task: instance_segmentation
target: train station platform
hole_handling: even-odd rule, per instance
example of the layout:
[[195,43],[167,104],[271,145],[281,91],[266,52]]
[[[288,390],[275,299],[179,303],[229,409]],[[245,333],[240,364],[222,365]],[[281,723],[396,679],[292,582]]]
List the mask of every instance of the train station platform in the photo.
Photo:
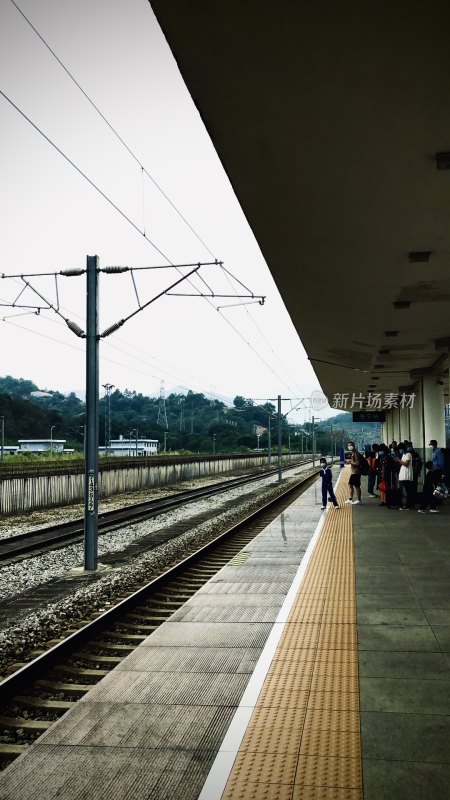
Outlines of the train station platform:
[[[236,800],[416,800],[448,798],[450,782],[450,549],[449,512],[429,516],[378,507],[377,499],[321,513],[320,485],[314,484],[179,610],[163,624],[0,776],[0,800]],[[336,494],[342,505],[346,497],[347,470],[342,471]]]

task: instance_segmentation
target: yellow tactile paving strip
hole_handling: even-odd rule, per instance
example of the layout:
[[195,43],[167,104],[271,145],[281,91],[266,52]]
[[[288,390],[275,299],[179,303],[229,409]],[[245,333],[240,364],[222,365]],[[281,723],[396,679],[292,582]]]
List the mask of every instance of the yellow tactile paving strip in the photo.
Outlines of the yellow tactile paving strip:
[[222,800],[363,800],[362,788],[355,580],[351,505],[343,505],[347,495],[344,481],[338,486],[337,496],[342,508],[337,511],[330,509],[291,611],[222,796]]

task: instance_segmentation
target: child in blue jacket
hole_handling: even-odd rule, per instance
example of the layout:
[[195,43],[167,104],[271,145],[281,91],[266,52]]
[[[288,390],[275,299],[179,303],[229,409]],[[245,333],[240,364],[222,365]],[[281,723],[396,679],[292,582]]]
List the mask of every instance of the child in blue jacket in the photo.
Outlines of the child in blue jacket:
[[325,458],[320,458],[320,474],[322,481],[322,510],[326,509],[327,501],[327,493],[330,499],[336,509],[340,507],[335,496],[332,483],[332,474],[331,469],[327,466],[327,462]]

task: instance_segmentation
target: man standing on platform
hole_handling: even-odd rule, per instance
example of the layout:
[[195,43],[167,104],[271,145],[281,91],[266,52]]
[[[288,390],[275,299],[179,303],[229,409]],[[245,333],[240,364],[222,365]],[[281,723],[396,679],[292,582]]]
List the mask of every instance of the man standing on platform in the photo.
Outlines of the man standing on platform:
[[437,447],[437,440],[430,440],[429,445],[432,449],[432,459],[433,471],[438,471],[440,476],[444,471],[444,460],[443,455],[441,449]]
[[[349,499],[345,501],[348,504],[361,504],[361,468],[363,456],[359,452],[356,447],[354,442],[348,442],[348,449],[351,454],[351,459],[350,463],[351,467],[351,474],[349,480]],[[353,499],[355,488],[356,490],[357,500]]]

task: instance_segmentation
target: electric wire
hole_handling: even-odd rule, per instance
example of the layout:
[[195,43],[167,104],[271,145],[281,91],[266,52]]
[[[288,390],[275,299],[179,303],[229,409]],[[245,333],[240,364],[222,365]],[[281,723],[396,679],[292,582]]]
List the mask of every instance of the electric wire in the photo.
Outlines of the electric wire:
[[[28,117],[22,109],[4,92],[0,88],[0,93],[4,99],[69,163],[110,205],[171,265],[174,266],[168,257],[146,234],[145,230],[141,230],[137,224],[93,181],[86,174],[70,157],[62,151],[50,137],[46,135],[42,129]],[[275,377],[279,380],[290,390],[292,389],[277,372],[268,363],[235,326],[221,313],[223,319],[244,342]],[[13,0],[11,1],[17,9],[36,32],[46,46],[47,44],[25,16],[21,10]],[[174,205],[173,206],[199,240],[204,243],[192,227]],[[153,180],[152,176],[148,173],[138,159],[132,154],[150,179]],[[198,294],[202,294],[192,281],[188,277],[188,281]],[[210,301],[208,297],[204,297],[216,311],[219,309]],[[172,206],[172,203],[159,186],[157,186]],[[125,142],[121,140],[125,147],[129,149]],[[214,254],[206,247],[206,248],[214,258]],[[79,86],[80,90],[85,94],[81,86]],[[77,83],[72,75],[69,76]],[[107,120],[104,121],[111,127]],[[55,54],[55,58],[59,60]],[[64,69],[64,65],[60,62]],[[179,268],[175,268],[180,272]],[[120,140],[121,137],[117,135]]]
[[[298,385],[278,356],[273,349],[270,343],[255,321],[253,316],[247,307],[247,304],[242,301],[238,296],[236,291],[234,290],[236,296],[239,300],[239,304],[244,308],[251,321],[267,345],[280,366],[286,373],[295,386],[301,391],[300,387]],[[232,289],[235,289],[229,277],[230,273],[222,266],[222,272],[224,273],[227,280]],[[288,388],[291,393],[292,387],[283,381],[283,384]]]
[[[160,367],[156,367],[157,374],[150,373],[111,358],[100,353],[99,357],[100,362],[107,361],[116,365],[124,367],[130,371],[152,378],[159,382],[163,375],[167,376],[177,381],[178,388],[183,389],[187,391],[192,390],[192,385],[204,394],[211,394],[204,385],[198,384],[193,384],[189,386],[182,383],[178,375],[171,373],[167,370]],[[20,325],[14,325],[25,331],[42,337],[64,346],[69,346],[81,353],[85,354],[84,348],[72,345],[62,340]],[[140,357],[113,344],[109,341],[105,339],[105,344],[129,357],[141,362],[155,371],[155,366],[149,363]],[[58,320],[41,313],[42,318],[51,323],[65,329],[65,325]],[[223,401],[221,396],[213,393],[216,399]],[[0,321],[6,322],[10,317],[2,317]]]
[[[84,177],[93,188],[146,240],[165,259],[174,266],[168,257],[158,248],[156,244],[147,237],[140,229],[104,192],[44,133],[0,88],[0,93],[7,101],[25,120],[29,122],[36,131],[45,138],[48,143],[70,164],[74,167],[77,172]],[[222,315],[221,316],[227,323],[250,348],[273,374],[280,380],[280,376],[271,368],[260,354],[256,350],[232,324]],[[196,290],[197,294],[202,294],[188,277],[187,281]],[[216,307],[207,296],[205,298],[217,312]],[[173,267],[181,274],[181,270],[177,267]]]
[[[212,257],[217,258],[202,238],[185,217],[162,188],[148,171],[142,162],[114,127],[59,57],[15,1],[11,0],[13,5],[68,76],[77,87],[89,103],[99,115],[114,135],[124,147],[140,168],[143,180],[144,174],[148,177],[162,195]],[[277,361],[294,385],[300,388],[281,361],[260,329],[250,312],[246,310],[252,322],[268,346]],[[146,239],[145,224],[145,193],[144,182],[142,182],[143,230],[137,229]],[[291,387],[283,381],[284,385],[291,391]],[[197,276],[203,281],[202,275]],[[242,338],[241,333],[234,329]],[[168,258],[164,256],[170,262]]]
[[50,137],[45,134],[41,128],[28,117],[22,109],[4,92],[0,88],[0,94],[49,144],[90,184],[134,229],[164,258],[170,263],[170,259],[161,251],[153,241],[149,239],[136,223],[134,223],[128,215],[120,209],[108,195],[91,179],[84,173],[82,169],[75,164],[56,144]]
[[[111,131],[125,148],[130,155],[140,167],[142,174],[147,176],[162,195],[212,257],[215,258],[214,254],[165,192],[145,167],[141,161],[123,139],[83,88],[32,23],[14,0],[11,0],[12,3],[41,41],[81,92],[86,99],[100,116]],[[145,221],[143,235],[145,236]]]

